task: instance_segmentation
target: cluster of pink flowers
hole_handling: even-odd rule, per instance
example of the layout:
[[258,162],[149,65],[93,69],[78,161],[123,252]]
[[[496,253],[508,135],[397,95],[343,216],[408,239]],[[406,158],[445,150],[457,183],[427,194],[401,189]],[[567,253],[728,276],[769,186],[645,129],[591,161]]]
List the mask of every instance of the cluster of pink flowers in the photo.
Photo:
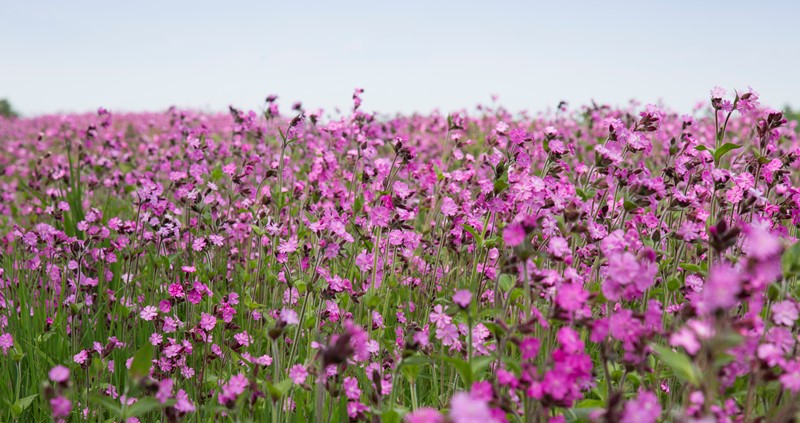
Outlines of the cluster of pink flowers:
[[7,417],[22,420],[214,421],[224,415],[236,420],[403,421],[410,423],[546,421],[779,421],[795,414],[800,384],[800,284],[800,171],[797,123],[762,105],[754,90],[731,93],[714,87],[709,100],[687,115],[650,105],[618,108],[597,104],[545,114],[515,114],[497,106],[479,106],[478,111],[393,117],[367,112],[364,90],[355,90],[351,111],[335,116],[294,104],[289,111],[270,95],[261,114],[231,108],[228,114],[207,114],[171,109],[165,113],[64,115],[0,120],[0,376],[19,383],[0,384],[0,393],[14,406]]

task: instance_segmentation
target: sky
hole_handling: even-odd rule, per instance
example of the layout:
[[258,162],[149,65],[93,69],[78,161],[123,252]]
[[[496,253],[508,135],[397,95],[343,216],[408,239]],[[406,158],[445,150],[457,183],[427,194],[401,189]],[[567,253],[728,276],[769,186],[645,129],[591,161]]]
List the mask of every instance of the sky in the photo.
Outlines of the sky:
[[687,112],[717,84],[729,90],[753,87],[767,105],[800,107],[800,32],[797,28],[800,1],[786,0],[746,1],[452,1],[199,1],[0,1],[0,98],[7,98],[23,115],[90,111],[102,106],[115,111],[158,111],[173,106],[209,111],[226,110],[228,106],[260,110],[268,94],[277,94],[285,111],[296,100],[308,108],[350,107],[354,87],[365,88],[363,108],[388,113],[452,111],[489,103],[493,94],[508,110],[544,111],[564,100],[574,107],[592,101],[620,105],[634,98],[643,103],[658,103]]

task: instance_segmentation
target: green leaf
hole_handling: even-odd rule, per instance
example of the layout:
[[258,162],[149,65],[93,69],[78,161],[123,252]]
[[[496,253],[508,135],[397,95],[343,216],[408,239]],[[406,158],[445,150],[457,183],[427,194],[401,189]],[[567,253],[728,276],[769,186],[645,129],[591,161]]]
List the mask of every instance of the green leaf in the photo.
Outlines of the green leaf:
[[672,371],[675,376],[684,381],[696,386],[700,386],[700,372],[690,358],[686,354],[673,351],[669,348],[656,344],[652,344],[651,347],[657,353],[660,358]]
[[594,188],[590,188],[586,190],[584,190],[580,188],[576,188],[576,192],[580,198],[584,201],[587,201],[595,197],[597,192]]
[[707,271],[702,267],[698,265],[684,262],[679,264],[680,268],[692,273],[697,273],[702,275],[705,276],[707,275]]
[[17,401],[17,403],[19,403],[23,410],[27,409],[33,402],[38,396],[38,394],[35,394],[22,398]]
[[403,414],[404,414],[404,410],[395,408],[396,409],[392,409],[386,410],[381,413],[381,422],[388,423],[401,423],[401,419]]
[[781,260],[782,268],[784,275],[787,279],[796,276],[800,273],[800,242],[796,242],[784,252]]
[[122,418],[122,409],[120,404],[109,397],[102,395],[97,395],[95,394],[90,396],[90,402],[93,403],[102,405],[105,409],[111,413],[113,417],[118,418]]
[[470,225],[464,223],[463,228],[469,233],[470,233],[475,240],[477,245],[480,247],[483,245],[483,237],[478,232],[475,228]]
[[287,378],[277,384],[273,384],[267,381],[267,389],[273,401],[277,401],[284,397],[287,392],[291,389],[293,385],[293,381]]
[[681,284],[680,280],[676,277],[673,276],[668,279],[667,283],[667,287],[670,292],[674,292],[680,288]]
[[494,192],[495,194],[499,194],[506,190],[510,185],[509,184],[507,180],[507,177],[503,178],[501,178],[496,180],[494,183]]
[[637,210],[639,207],[638,205],[628,200],[624,200],[623,207],[625,211],[630,212]]
[[471,364],[471,372],[473,376],[480,373],[489,367],[491,363],[495,361],[495,358],[490,356],[481,356],[479,357],[474,357]]
[[123,418],[125,419],[133,417],[137,417],[165,406],[169,406],[170,402],[166,402],[165,404],[161,404],[159,401],[152,397],[144,397],[137,400],[137,402],[130,406],[126,408],[123,412]]
[[743,146],[731,143],[726,143],[721,146],[713,152],[713,156],[716,163],[720,163],[719,162],[724,155],[731,151],[742,147]]
[[448,363],[454,366],[459,373],[464,383],[464,387],[468,387],[472,385],[473,377],[472,368],[468,362],[462,359],[448,356],[440,354],[435,357],[439,360]]
[[443,172],[441,170],[438,166],[439,165],[434,164],[434,170],[437,177],[437,181],[442,181],[444,178]]
[[220,179],[224,176],[224,174],[221,168],[221,165],[217,165],[212,171],[210,176],[212,181],[216,181]]
[[142,378],[148,375],[152,364],[153,347],[148,341],[137,351],[135,355],[129,371],[130,377],[137,379]]
[[499,277],[498,284],[502,291],[507,292],[514,288],[516,283],[515,279],[512,275],[506,274],[501,274]]

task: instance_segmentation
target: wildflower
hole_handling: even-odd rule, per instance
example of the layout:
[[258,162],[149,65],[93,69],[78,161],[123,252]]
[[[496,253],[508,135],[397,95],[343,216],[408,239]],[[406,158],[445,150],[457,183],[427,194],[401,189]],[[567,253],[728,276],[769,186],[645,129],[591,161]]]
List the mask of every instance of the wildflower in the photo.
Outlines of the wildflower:
[[152,321],[158,314],[158,310],[156,307],[152,306],[147,306],[143,308],[144,309],[140,312],[140,316],[143,320],[148,321]]
[[737,296],[741,290],[740,274],[728,264],[723,263],[712,268],[707,281],[703,288],[702,296],[703,300],[703,307],[709,311],[729,309],[736,304]]
[[5,355],[7,355],[8,350],[14,346],[14,341],[13,336],[9,333],[3,333],[0,337],[0,348],[2,348],[4,356]]
[[642,390],[633,400],[628,402],[625,406],[621,422],[624,423],[654,423],[660,419],[662,409],[659,403],[658,398],[654,393]]
[[413,412],[405,415],[404,419],[406,423],[444,423],[444,418],[440,412],[432,408],[428,407],[422,407]]
[[774,304],[772,307],[772,319],[775,324],[792,327],[799,316],[797,304],[790,300],[785,300]]
[[299,385],[303,384],[308,376],[308,372],[303,365],[299,364],[292,366],[289,372],[289,376],[295,384]]
[[503,241],[508,245],[512,247],[518,246],[520,244],[525,240],[526,236],[525,230],[522,225],[518,224],[513,224],[506,226],[503,232]]
[[445,197],[442,201],[441,208],[441,212],[446,216],[451,217],[455,215],[458,211],[458,207],[451,197]]
[[292,253],[296,251],[298,247],[298,241],[297,237],[293,237],[287,240],[282,240],[278,248],[278,252],[282,254],[288,254]]
[[217,320],[215,317],[206,313],[201,313],[201,318],[199,323],[199,327],[205,331],[209,331],[213,330],[216,324]]
[[779,379],[784,388],[789,390],[795,394],[800,392],[800,360],[794,360],[789,362],[783,366],[784,373]]
[[494,421],[489,407],[487,403],[483,401],[476,400],[468,394],[463,392],[458,392],[452,397],[449,417],[455,423],[486,423]]
[[89,354],[87,350],[81,350],[81,351],[73,356],[74,363],[81,364],[87,363],[86,362],[89,357]]
[[358,400],[361,394],[361,390],[359,388],[357,379],[353,377],[346,377],[344,380],[343,385],[345,392],[346,397],[351,400]]
[[61,395],[58,395],[49,400],[53,418],[54,417],[67,417],[72,410],[72,405],[69,399]]
[[530,360],[535,359],[538,353],[540,347],[540,343],[538,339],[531,337],[526,338],[520,343],[519,347],[522,354],[522,360]]
[[69,369],[62,365],[57,365],[50,370],[48,374],[49,379],[56,383],[65,383],[69,379],[70,373]]
[[471,301],[472,297],[472,293],[468,290],[458,290],[453,297],[453,302],[460,306],[462,308],[467,308]]
[[582,308],[589,297],[589,293],[583,290],[581,286],[577,284],[565,284],[558,288],[556,296],[556,302],[560,307],[568,312],[573,312]]

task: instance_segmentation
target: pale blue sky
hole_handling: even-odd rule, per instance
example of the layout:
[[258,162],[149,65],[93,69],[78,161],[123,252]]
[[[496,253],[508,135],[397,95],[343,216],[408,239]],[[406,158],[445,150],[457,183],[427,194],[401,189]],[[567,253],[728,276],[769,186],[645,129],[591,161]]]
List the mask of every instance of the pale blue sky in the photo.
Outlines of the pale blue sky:
[[800,106],[800,38],[798,1],[545,1],[364,1],[284,2],[228,1],[0,1],[0,98],[7,97],[24,114],[92,110],[102,106],[115,110],[161,110],[171,105],[219,111],[229,106],[258,109],[267,94],[278,93],[285,111],[293,101],[302,100],[307,107],[350,106],[353,87],[365,87],[365,108],[382,112],[447,111],[487,102],[491,94],[499,94],[501,103],[513,110],[543,110],[565,100],[576,106],[594,99],[619,105],[632,97],[644,102],[661,102],[687,111],[715,85],[731,88],[755,87],[766,104]]

